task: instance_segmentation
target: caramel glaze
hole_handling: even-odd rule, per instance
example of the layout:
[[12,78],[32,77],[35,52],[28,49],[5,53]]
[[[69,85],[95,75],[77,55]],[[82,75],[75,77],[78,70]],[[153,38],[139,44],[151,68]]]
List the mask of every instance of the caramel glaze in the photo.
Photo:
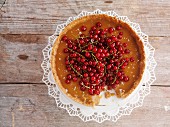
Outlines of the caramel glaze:
[[[128,66],[124,69],[125,75],[129,76],[129,81],[127,82],[121,82],[117,87],[115,91],[119,98],[121,93],[122,92],[126,93],[133,87],[134,83],[139,76],[140,72],[139,64],[140,62],[140,52],[138,51],[139,49],[135,39],[131,34],[131,32],[130,30],[123,27],[123,29],[118,31],[117,30],[115,31],[111,34],[107,33],[107,36],[116,35],[117,37],[118,33],[119,32],[123,32],[123,38],[120,40],[123,44],[125,41],[128,45],[127,48],[131,51],[130,54],[123,55],[123,57],[127,58],[128,57],[129,58],[133,56],[135,60],[134,62],[129,62]],[[86,104],[94,102],[93,101],[93,96],[89,95],[87,92],[87,90],[85,91],[84,92],[79,89],[79,81],[75,82],[71,81],[71,83],[70,84],[66,84],[65,81],[66,76],[68,73],[66,69],[65,62],[66,53],[63,53],[63,49],[66,48],[66,43],[61,41],[61,37],[60,36],[60,41],[56,56],[56,60],[55,62],[57,74],[62,85],[66,90],[66,92],[72,96],[73,97],[78,99],[84,103]],[[77,24],[73,26],[70,30],[68,30],[64,33],[69,39],[73,39],[74,40],[78,38],[81,33],[86,34],[84,35],[89,35],[88,32],[92,26],[93,26],[97,23],[96,22],[100,21],[102,25],[103,26],[99,28],[106,29],[104,28],[114,27],[114,28],[118,25],[122,25],[118,23],[120,22],[114,22],[109,18],[105,18],[97,17],[96,15],[96,17],[90,20],[84,20],[84,22],[77,23]],[[82,32],[78,29],[83,25],[87,27],[87,30],[84,32]]]

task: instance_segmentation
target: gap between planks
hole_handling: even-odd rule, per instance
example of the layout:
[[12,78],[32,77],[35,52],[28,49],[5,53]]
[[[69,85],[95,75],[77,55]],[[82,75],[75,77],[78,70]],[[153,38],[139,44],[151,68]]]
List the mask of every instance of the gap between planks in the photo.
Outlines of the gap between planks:
[[[1,82],[0,85],[6,85],[4,84],[10,85],[11,84],[18,85],[16,84],[27,85],[37,85],[35,84],[41,85],[45,85],[45,83],[35,83],[21,82],[6,82],[8,83],[3,82],[5,83]],[[169,85],[151,85],[151,87],[170,87],[170,83]]]
[[[0,35],[43,35],[50,36],[54,34],[55,33],[49,34],[21,34],[23,33],[19,34],[4,34],[0,33]],[[163,37],[167,38],[165,37],[170,37],[170,36],[149,36],[148,34],[148,37],[160,37],[165,38]],[[60,35],[55,35],[58,36]]]

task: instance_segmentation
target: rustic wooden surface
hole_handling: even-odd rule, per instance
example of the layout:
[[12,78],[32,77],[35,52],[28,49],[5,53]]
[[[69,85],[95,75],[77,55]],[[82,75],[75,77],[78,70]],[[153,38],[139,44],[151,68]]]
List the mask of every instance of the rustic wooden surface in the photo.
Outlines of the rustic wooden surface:
[[[85,127],[89,126],[98,127],[103,126],[134,127],[138,126],[155,127],[170,127],[170,100],[170,80],[169,76],[170,72],[170,31],[170,0],[144,0],[140,1],[134,0],[114,0],[116,1],[106,0],[91,1],[85,0],[8,0],[0,0],[1,7],[0,5],[0,127],[72,127]],[[155,57],[158,64],[156,70],[157,79],[151,87],[151,94],[145,98],[143,106],[135,109],[130,116],[123,116],[115,123],[108,121],[101,124],[94,122],[83,122],[77,117],[70,117],[66,111],[56,107],[55,100],[47,94],[47,88],[41,80],[42,78],[43,72],[40,66],[43,58],[41,50],[46,46],[47,42],[48,36],[54,33],[57,24],[63,23],[70,16],[75,16],[83,10],[92,11],[98,8],[104,10],[114,10],[119,14],[128,16],[131,21],[139,23],[143,32],[149,35],[149,41],[156,48]]]

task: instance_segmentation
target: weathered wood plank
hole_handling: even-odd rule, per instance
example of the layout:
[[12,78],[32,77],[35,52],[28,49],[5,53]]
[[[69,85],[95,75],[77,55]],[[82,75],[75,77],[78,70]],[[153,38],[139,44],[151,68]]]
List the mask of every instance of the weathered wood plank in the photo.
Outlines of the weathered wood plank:
[[121,126],[134,127],[151,126],[158,127],[162,126],[166,127],[170,126],[170,110],[166,112],[164,106],[170,106],[170,102],[169,100],[170,96],[169,91],[170,93],[170,87],[151,87],[151,94],[145,98],[143,106],[134,110],[130,116],[124,116],[119,119],[117,123],[113,123],[109,121],[105,122],[101,124],[98,124],[94,122],[89,122],[85,123],[81,121],[78,117],[70,117],[66,111],[62,109],[56,107],[55,100],[47,95],[47,87],[44,85],[36,84],[19,84],[21,85],[15,84],[1,84],[0,91],[0,115],[1,113],[0,122],[0,127],[28,127],[32,126],[37,127],[64,127],[73,126],[80,127],[80,126],[84,127],[91,126],[95,127],[110,126],[116,126],[120,127]]
[[48,0],[50,1],[42,0],[38,1],[34,0],[11,0],[6,2],[0,12],[0,33],[3,34],[52,34],[55,30],[57,24],[63,23],[71,16],[75,16],[83,10],[92,11],[98,8],[105,11],[108,10],[115,10],[119,14],[128,16],[130,20],[134,22],[139,23],[141,27],[143,32],[144,32],[150,36],[170,36],[170,21],[170,4],[169,0],[160,1],[152,0],[148,1],[146,0],[142,1],[130,0],[122,1],[118,0],[114,1],[102,0],[95,1],[73,0],[60,0],[56,1]]
[[42,53],[42,49],[46,46],[48,38],[47,36],[27,35],[2,35],[0,38],[1,41],[0,42],[1,43],[0,48],[0,58],[1,56],[0,63],[0,82],[32,82],[34,83],[39,82],[43,82],[41,81],[42,79],[43,71],[41,67],[41,65],[43,58]]
[[[48,38],[48,36],[44,35],[0,35],[0,58],[1,56],[0,63],[0,83],[15,83],[19,82],[36,83],[42,83],[41,79],[42,79],[43,72],[40,65],[41,65],[43,58],[42,53],[42,49],[46,46]],[[169,85],[170,80],[168,76],[164,76],[165,74],[168,75],[170,74],[169,69],[170,71],[170,64],[169,66],[170,60],[170,54],[169,49],[170,41],[170,37],[150,37],[149,39],[151,43],[156,49],[155,54],[155,58],[158,63],[158,65],[156,69],[156,75],[157,79],[154,83],[154,85]]]

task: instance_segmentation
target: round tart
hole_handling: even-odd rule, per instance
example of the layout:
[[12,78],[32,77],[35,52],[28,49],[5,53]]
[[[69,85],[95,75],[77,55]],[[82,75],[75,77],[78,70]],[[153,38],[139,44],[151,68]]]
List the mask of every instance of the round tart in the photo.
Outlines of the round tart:
[[76,20],[67,25],[63,31],[60,34],[54,43],[51,55],[51,67],[55,81],[64,94],[76,101],[82,104],[87,106],[91,106],[98,105],[100,101],[101,96],[100,92],[104,92],[106,99],[111,96],[114,96],[108,91],[115,91],[115,96],[120,98],[124,98],[131,94],[141,81],[145,66],[145,58],[144,47],[142,42],[138,36],[132,29],[128,24],[113,17],[102,14],[97,15],[92,15],[83,17]]

